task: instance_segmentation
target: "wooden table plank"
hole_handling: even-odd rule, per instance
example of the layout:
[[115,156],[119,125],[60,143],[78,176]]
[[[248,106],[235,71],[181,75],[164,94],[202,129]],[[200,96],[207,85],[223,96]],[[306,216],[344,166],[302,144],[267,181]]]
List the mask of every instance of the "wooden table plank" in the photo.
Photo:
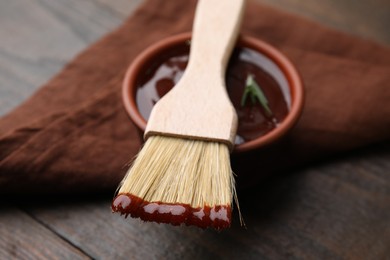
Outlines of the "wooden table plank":
[[90,0],[86,1],[68,0],[14,0],[0,3],[0,116],[10,110],[33,93],[37,88],[48,80],[62,68],[75,55],[109,31],[118,26],[139,4],[141,0],[124,1],[120,0]]
[[266,181],[255,189],[240,193],[241,206],[247,225],[247,229],[239,227],[237,215],[232,229],[220,233],[210,230],[203,230],[191,227],[176,227],[143,222],[133,219],[125,219],[110,212],[109,201],[104,199],[88,200],[79,203],[72,201],[57,203],[39,203],[27,209],[31,214],[93,257],[147,259],[151,258],[186,259],[200,258],[205,259],[221,258],[242,259],[380,259],[389,254],[390,228],[388,220],[390,219],[390,175],[390,144],[361,152],[338,161],[310,167],[305,170],[286,175],[275,176]]
[[14,208],[2,208],[0,216],[0,259],[91,259],[80,250],[79,250],[62,239],[60,237],[43,226],[23,212]]
[[65,202],[58,206],[49,204],[40,206],[36,205],[28,211],[51,228],[55,229],[60,234],[95,258],[110,259],[158,259],[167,257],[178,258],[185,256],[185,259],[203,259],[212,256],[218,256],[218,252],[211,252],[206,248],[200,247],[193,244],[193,235],[205,233],[206,232],[195,228],[183,229],[177,228],[167,225],[159,225],[154,223],[144,224],[139,220],[122,218],[116,214],[112,214],[110,210],[109,201],[105,200],[87,201],[78,203],[70,202],[68,206]]

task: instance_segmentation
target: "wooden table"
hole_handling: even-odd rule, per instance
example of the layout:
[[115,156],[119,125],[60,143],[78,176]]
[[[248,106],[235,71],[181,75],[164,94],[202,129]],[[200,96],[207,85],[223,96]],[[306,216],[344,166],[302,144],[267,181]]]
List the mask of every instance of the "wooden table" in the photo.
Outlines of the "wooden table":
[[[15,202],[10,198],[2,198],[0,206],[0,259],[26,258],[53,259],[78,259],[87,258],[110,259],[220,259],[385,259],[390,257],[390,145],[386,143],[366,148],[346,156],[308,167],[288,175],[271,177],[254,189],[239,193],[247,229],[241,228],[236,220],[231,229],[222,233],[194,228],[180,228],[152,223],[144,224],[138,220],[127,219],[111,214],[109,205],[112,194],[102,194],[97,197],[42,199],[38,197],[26,198],[25,202]],[[138,0],[13,0],[0,2],[0,115],[4,114],[21,102],[56,73],[77,53],[122,22],[142,1]],[[301,1],[297,0],[264,0],[264,2],[310,17],[330,26],[390,45],[390,2],[383,0],[360,1],[346,0]]]

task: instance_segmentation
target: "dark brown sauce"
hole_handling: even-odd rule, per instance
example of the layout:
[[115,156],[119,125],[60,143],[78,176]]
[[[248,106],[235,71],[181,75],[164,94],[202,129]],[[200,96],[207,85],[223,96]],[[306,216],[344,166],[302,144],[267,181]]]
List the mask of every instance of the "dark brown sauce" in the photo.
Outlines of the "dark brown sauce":
[[203,228],[211,227],[220,230],[230,227],[231,219],[231,207],[229,206],[220,205],[213,207],[194,208],[189,205],[183,204],[177,204],[157,202],[149,202],[131,194],[118,194],[112,202],[112,208],[113,212],[118,212],[126,217],[129,215],[134,218],[139,218],[145,221],[151,221],[159,223],[168,223],[174,225],[179,225],[183,224],[190,225],[194,225]]
[[[236,110],[238,116],[239,124],[237,131],[236,144],[240,144],[244,142],[252,140],[266,134],[278,126],[288,114],[291,99],[286,80],[277,65],[264,55],[248,48],[236,48],[233,53],[228,66],[226,76],[226,83],[229,96]],[[148,119],[153,105],[172,88],[182,76],[188,61],[189,46],[183,44],[167,51],[148,64],[148,70],[138,79],[137,104],[141,114],[146,119]],[[245,87],[246,78],[251,74],[254,76],[255,81],[259,84],[267,99],[272,115],[268,115],[259,102],[253,104],[249,98],[243,107],[241,104],[241,100]]]

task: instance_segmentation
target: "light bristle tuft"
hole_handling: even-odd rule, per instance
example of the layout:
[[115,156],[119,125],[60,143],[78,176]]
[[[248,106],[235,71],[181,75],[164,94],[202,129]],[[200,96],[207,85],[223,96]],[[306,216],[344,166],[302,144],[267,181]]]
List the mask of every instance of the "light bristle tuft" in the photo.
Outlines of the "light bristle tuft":
[[187,205],[194,209],[205,208],[221,207],[231,208],[233,197],[235,193],[234,177],[230,165],[229,150],[226,145],[221,143],[159,136],[150,136],[146,142],[120,185],[118,194],[130,194],[146,202],[154,202],[175,205]]
[[129,193],[148,201],[156,201],[168,203],[175,203],[188,204],[195,208],[205,206],[226,205],[231,205],[234,191],[234,178],[230,166],[229,151],[227,146],[220,143],[167,137],[157,136],[152,136],[146,142],[143,148],[140,152],[120,185],[119,193]]

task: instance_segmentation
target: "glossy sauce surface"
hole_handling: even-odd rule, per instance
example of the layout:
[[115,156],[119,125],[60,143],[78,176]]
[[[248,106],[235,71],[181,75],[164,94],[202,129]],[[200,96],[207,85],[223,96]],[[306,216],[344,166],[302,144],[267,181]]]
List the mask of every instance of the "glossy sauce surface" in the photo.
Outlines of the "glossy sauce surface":
[[[291,99],[286,80],[277,65],[264,55],[248,48],[240,48],[235,49],[232,55],[227,69],[226,78],[227,91],[237,113],[239,122],[235,143],[240,144],[257,138],[268,133],[278,126],[284,119],[287,115],[290,107]],[[154,104],[172,88],[176,84],[183,74],[188,61],[189,45],[182,44],[172,49],[168,50],[150,62],[144,74],[139,77],[137,84],[137,89],[136,98],[138,107],[142,116],[147,120],[149,116]],[[259,102],[252,103],[250,99],[246,101],[244,106],[240,105],[248,75],[252,75],[267,98],[269,107],[272,112],[272,115],[267,114],[265,110]]]
[[190,225],[194,225],[203,228],[211,227],[220,230],[230,227],[231,219],[231,207],[229,206],[220,205],[213,207],[206,206],[202,208],[194,208],[189,205],[183,204],[177,204],[158,202],[149,202],[142,199],[131,194],[118,194],[114,199],[112,203],[112,208],[113,212],[118,212],[126,217],[129,215],[134,218],[139,218],[145,221],[151,221],[159,223],[168,223],[174,225],[179,225],[183,224]]

